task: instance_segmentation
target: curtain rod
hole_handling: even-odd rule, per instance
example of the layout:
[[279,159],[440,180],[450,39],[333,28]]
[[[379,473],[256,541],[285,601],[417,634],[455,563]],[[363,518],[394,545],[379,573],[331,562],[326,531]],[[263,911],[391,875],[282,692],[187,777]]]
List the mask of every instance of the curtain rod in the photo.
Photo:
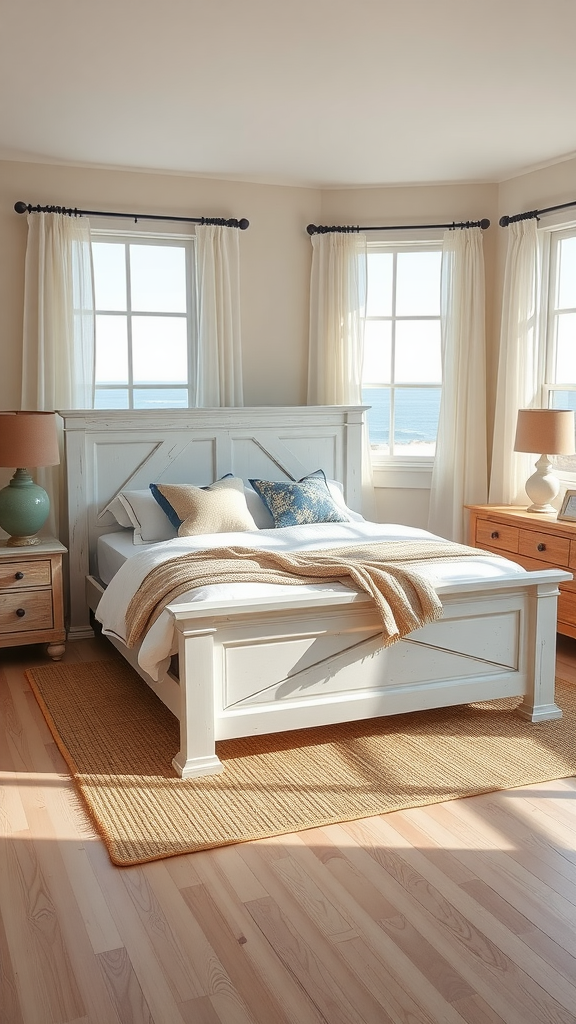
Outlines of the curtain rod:
[[447,224],[409,225],[393,226],[395,225],[381,226],[368,226],[364,227],[354,226],[328,226],[309,224],[306,229],[309,235],[334,232],[347,233],[351,233],[363,231],[388,231],[438,229],[449,229],[479,227],[486,230],[490,225],[490,219],[483,219],[479,221],[455,222]]
[[537,218],[541,215],[560,210],[576,206],[576,201],[572,201],[567,203],[554,206],[538,210],[529,211],[510,216],[505,215],[500,218],[499,223],[500,227],[505,227],[512,223],[528,219]]
[[68,208],[57,206],[35,206],[19,201],[14,204],[14,211],[20,214],[35,212],[41,212],[56,213],[71,216],[94,216],[112,218],[132,219],[136,222],[140,220],[170,221],[196,223],[204,225],[217,225],[238,228],[243,231],[249,227],[249,221],[245,218],[238,220],[234,218],[228,219],[213,217],[177,217],[179,216],[124,213],[82,210],[74,208]]

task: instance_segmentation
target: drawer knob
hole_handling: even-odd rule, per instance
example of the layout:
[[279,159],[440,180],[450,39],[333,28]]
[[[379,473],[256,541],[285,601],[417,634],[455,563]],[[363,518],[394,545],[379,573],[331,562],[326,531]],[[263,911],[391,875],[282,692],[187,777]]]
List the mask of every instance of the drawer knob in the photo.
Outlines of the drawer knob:
[[542,542],[537,545],[537,550],[540,552],[542,552],[546,550],[546,546],[544,542],[543,544]]
[[24,608],[18,608],[16,611],[16,615],[19,617],[24,617],[26,613]]
[[498,539],[499,537],[499,532],[497,531],[493,531],[491,534],[491,539]]
[[24,578],[24,573],[20,571],[19,571],[15,573],[15,578],[16,580],[20,580]]

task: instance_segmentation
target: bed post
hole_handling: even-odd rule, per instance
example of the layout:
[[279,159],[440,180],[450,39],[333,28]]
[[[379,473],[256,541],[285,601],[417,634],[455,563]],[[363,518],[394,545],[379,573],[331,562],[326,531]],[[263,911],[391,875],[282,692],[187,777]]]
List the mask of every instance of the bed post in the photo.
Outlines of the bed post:
[[215,752],[214,693],[214,640],[215,628],[187,628],[178,618],[178,613],[174,610],[175,625],[178,631],[180,678],[180,750],[171,763],[181,777],[187,778],[219,773],[224,767]]
[[529,633],[528,652],[529,656],[528,661],[530,676],[522,705],[518,709],[518,713],[532,722],[536,722],[562,718],[563,712],[555,703],[556,634],[557,612],[557,599],[560,592],[556,582],[539,583],[531,588],[528,600],[528,611],[526,627]]

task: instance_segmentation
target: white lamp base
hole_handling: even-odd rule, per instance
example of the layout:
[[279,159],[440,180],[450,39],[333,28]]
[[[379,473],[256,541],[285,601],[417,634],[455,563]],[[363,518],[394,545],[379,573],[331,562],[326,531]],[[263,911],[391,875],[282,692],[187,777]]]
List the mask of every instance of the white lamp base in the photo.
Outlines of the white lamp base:
[[536,472],[526,481],[525,488],[527,494],[532,503],[526,511],[534,513],[557,514],[557,510],[551,503],[559,492],[560,482],[552,471],[552,464],[547,455],[542,455],[536,464]]

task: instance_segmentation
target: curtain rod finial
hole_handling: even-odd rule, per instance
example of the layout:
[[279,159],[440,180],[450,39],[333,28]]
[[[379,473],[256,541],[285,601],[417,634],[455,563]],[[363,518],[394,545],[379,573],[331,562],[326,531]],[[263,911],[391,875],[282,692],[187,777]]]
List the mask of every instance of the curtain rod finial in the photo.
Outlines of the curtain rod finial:
[[510,217],[508,215],[504,215],[499,219],[499,224],[501,227],[505,227],[509,225],[510,221]]
[[238,226],[240,230],[246,230],[249,226],[249,222],[250,221],[245,218],[243,218],[238,222]]
[[315,233],[316,233],[317,229],[316,225],[312,224],[308,224],[307,228],[306,229],[308,234],[311,235]]
[[28,211],[28,205],[22,201],[15,202],[14,209],[16,213],[22,214]]
[[485,218],[480,221],[480,226],[482,230],[486,230],[490,225],[490,220],[486,218]]

